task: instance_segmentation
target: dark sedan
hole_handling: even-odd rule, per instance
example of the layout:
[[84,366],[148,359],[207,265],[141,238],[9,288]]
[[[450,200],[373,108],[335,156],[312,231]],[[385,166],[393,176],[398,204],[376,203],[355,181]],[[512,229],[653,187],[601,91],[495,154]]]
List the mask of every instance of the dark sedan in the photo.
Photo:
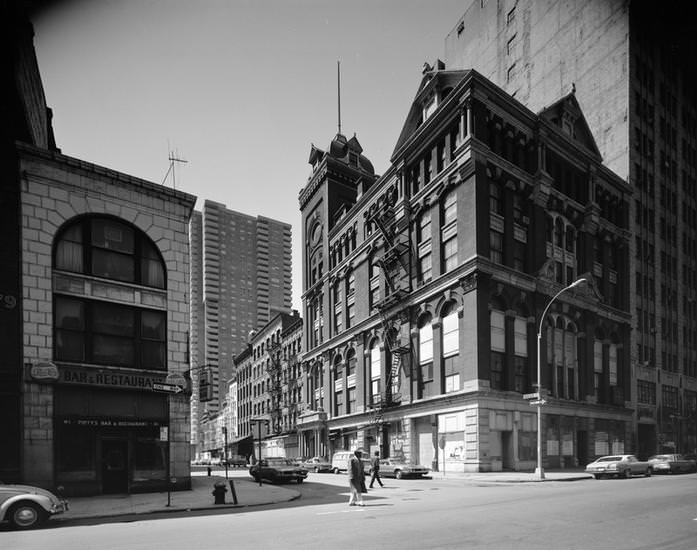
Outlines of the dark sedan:
[[258,463],[250,466],[249,470],[250,476],[257,481],[264,479],[274,482],[295,481],[298,483],[302,483],[309,473],[303,468],[299,467],[290,460],[282,457],[271,457],[263,459]]
[[687,473],[695,470],[695,465],[693,461],[687,459],[680,454],[663,454],[659,455],[655,455],[649,458],[649,462],[652,466],[654,473],[667,473],[671,474],[678,473]]

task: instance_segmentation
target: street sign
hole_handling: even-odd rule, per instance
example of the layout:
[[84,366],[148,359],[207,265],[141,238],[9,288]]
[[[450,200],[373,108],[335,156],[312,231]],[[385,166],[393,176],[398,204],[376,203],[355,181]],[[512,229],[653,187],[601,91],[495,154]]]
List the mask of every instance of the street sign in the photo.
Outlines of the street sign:
[[173,384],[159,383],[153,383],[152,386],[153,391],[159,392],[170,393],[179,393],[185,390],[182,386]]
[[537,399],[539,400],[534,400],[529,403],[532,406],[540,406],[545,405],[547,401],[543,399]]
[[539,391],[534,393],[530,393],[522,395],[524,399],[539,399],[540,397]]
[[169,373],[166,378],[164,382],[167,384],[181,386],[183,389],[186,385],[186,379],[182,374],[178,373]]

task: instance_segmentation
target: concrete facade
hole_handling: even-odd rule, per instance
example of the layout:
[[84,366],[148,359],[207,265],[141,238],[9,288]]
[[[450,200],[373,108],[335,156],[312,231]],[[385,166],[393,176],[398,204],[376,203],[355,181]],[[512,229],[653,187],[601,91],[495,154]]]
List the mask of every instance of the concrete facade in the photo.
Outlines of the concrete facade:
[[525,0],[473,2],[445,39],[447,66],[453,68],[474,68],[534,110],[540,110],[573,88],[607,166],[632,184],[635,194],[632,203],[631,277],[632,347],[634,429],[638,447],[632,450],[644,457],[659,452],[697,452],[697,393],[696,318],[697,267],[695,263],[697,194],[696,152],[697,148],[697,77],[693,61],[697,53],[696,10],[692,2],[678,2],[662,5],[624,0],[576,2]]

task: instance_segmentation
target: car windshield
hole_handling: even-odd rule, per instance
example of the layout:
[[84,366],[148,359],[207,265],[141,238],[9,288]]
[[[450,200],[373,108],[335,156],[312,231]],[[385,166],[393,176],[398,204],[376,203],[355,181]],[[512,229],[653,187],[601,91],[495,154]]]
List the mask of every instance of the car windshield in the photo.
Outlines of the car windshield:
[[271,466],[294,465],[292,461],[288,459],[279,457],[277,458],[269,458],[265,460],[267,460],[267,464]]
[[608,457],[603,457],[598,459],[597,462],[609,462],[620,461],[624,458],[621,456],[606,456]]

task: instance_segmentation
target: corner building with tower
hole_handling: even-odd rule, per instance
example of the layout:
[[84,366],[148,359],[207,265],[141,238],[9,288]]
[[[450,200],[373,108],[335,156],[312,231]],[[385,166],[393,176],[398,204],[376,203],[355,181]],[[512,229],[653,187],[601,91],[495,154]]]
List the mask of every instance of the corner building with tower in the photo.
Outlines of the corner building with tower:
[[579,467],[596,456],[633,449],[631,397],[628,229],[631,188],[605,166],[573,92],[536,114],[473,70],[447,70],[439,60],[434,67],[427,65],[385,174],[376,176],[357,139],[337,134],[325,151],[312,146],[309,160],[313,170],[299,197],[302,216],[304,337],[302,361],[304,410],[298,420],[300,456],[331,456],[336,450],[360,448],[446,471],[532,470],[536,465],[536,410],[524,396],[537,390],[537,336],[539,319],[556,293],[583,277],[588,282],[563,293],[547,310],[541,332],[542,438],[545,468]]

